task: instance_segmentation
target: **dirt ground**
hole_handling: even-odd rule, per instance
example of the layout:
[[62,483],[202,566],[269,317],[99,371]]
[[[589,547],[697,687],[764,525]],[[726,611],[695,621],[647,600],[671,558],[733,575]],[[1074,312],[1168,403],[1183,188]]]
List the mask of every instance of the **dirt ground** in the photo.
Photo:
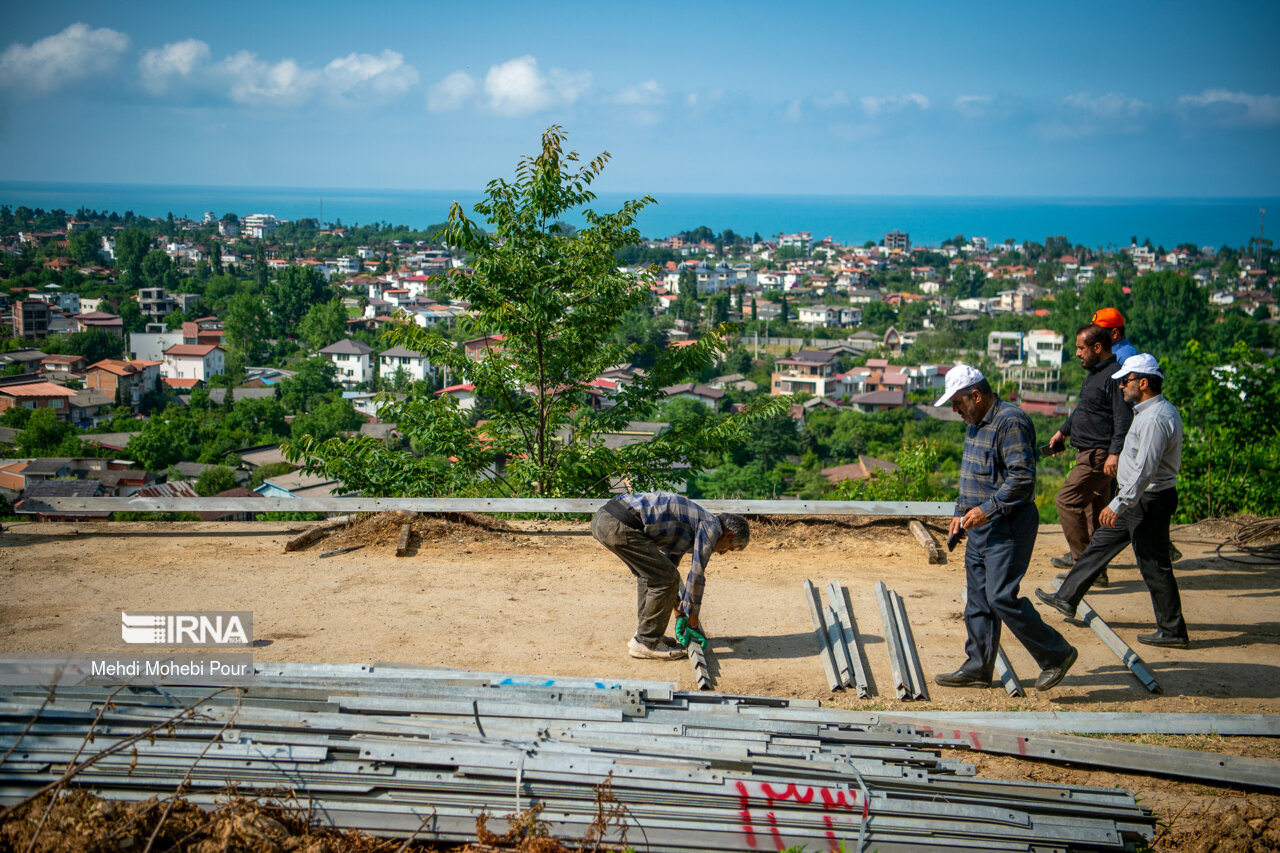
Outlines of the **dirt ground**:
[[[409,556],[394,557],[399,519],[369,515],[298,552],[284,553],[284,543],[306,523],[16,523],[0,534],[0,654],[121,651],[119,612],[134,610],[252,610],[257,660],[404,663],[536,674],[656,679],[695,689],[688,662],[652,662],[629,659],[624,648],[634,629],[635,587],[625,567],[590,538],[585,522],[418,519]],[[894,695],[873,583],[880,579],[903,596],[926,677],[955,669],[964,656],[962,545],[944,565],[932,566],[902,521],[755,521],[750,548],[711,559],[702,616],[720,667],[719,691],[820,699],[827,705],[862,709],[1031,710],[1241,713],[1280,713],[1280,565],[1244,557],[1227,545],[1237,525],[1215,521],[1175,530],[1173,538],[1185,556],[1176,566],[1192,640],[1191,649],[1154,649],[1136,644],[1135,635],[1152,629],[1151,603],[1128,551],[1111,566],[1111,587],[1092,591],[1088,601],[1145,660],[1165,692],[1151,695],[1087,627],[1039,609],[1081,651],[1078,663],[1055,691],[1013,700],[1001,690],[946,689],[929,684],[929,702],[899,702]],[[1222,821],[1229,812],[1273,814],[1280,799],[1217,788],[970,755],[985,773],[1007,777],[1127,787],[1172,824],[1164,848],[1203,819]],[[800,584],[807,577],[820,587],[834,578],[848,587],[876,689],[870,701],[828,692]],[[1277,758],[1280,752],[1274,739],[1169,737],[1158,742]],[[1049,558],[1066,550],[1058,527],[1043,526],[1022,593],[1053,581]],[[1004,648],[1024,684],[1033,681],[1038,670],[1023,648],[1006,633]],[[323,559],[320,553],[353,545],[361,549]]]

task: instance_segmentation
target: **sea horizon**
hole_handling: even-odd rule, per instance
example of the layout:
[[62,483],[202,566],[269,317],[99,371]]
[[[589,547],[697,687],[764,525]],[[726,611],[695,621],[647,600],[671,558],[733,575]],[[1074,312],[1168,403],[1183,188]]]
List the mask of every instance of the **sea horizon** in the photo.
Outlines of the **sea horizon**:
[[[1280,211],[1280,199],[1265,197],[952,196],[649,192],[657,203],[644,208],[637,220],[637,227],[647,239],[660,239],[705,225],[718,234],[727,229],[749,237],[757,233],[767,240],[781,233],[808,231],[818,240],[829,236],[848,246],[878,241],[891,230],[907,231],[914,245],[933,246],[956,235],[986,237],[990,243],[1031,240],[1042,242],[1049,236],[1065,236],[1074,243],[1096,248],[1127,246],[1132,238],[1171,248],[1181,244],[1242,247],[1259,234],[1261,208]],[[0,181],[0,204],[74,212],[81,209],[156,217],[174,216],[198,219],[208,210],[216,215],[269,213],[286,220],[309,218],[350,226],[384,222],[420,230],[444,222],[451,204],[457,200],[467,213],[483,196],[483,189],[423,190],[336,187],[281,187],[88,182]],[[646,193],[600,191],[593,208],[604,213]],[[565,219],[580,226],[584,220],[578,214]]]

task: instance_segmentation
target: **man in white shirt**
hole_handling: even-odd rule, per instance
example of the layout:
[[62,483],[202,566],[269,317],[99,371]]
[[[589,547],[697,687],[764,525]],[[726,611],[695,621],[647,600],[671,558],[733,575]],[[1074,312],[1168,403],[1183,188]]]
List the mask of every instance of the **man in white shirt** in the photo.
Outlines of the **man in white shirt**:
[[1183,430],[1179,412],[1162,396],[1163,375],[1155,358],[1147,353],[1129,357],[1112,377],[1119,381],[1126,401],[1134,405],[1134,415],[1118,464],[1117,478],[1119,492],[1099,515],[1099,525],[1084,553],[1078,559],[1055,595],[1036,589],[1037,598],[1070,618],[1096,578],[1104,572],[1110,561],[1131,543],[1143,578],[1151,596],[1158,628],[1154,633],[1137,635],[1138,641],[1153,646],[1188,647],[1189,639],[1170,557],[1169,525],[1178,505],[1176,486],[1181,457]]

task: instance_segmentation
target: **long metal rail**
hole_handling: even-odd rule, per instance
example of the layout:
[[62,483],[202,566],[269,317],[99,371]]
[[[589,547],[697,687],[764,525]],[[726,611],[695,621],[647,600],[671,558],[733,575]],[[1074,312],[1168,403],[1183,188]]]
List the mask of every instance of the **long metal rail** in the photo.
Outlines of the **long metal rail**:
[[[0,687],[0,788],[0,803],[15,804],[56,777],[79,749],[85,758],[131,741],[137,747],[104,757],[70,781],[115,799],[132,800],[171,796],[185,778],[187,797],[197,804],[212,805],[233,777],[245,796],[290,789],[310,804],[317,821],[441,844],[473,840],[477,814],[515,814],[537,802],[549,833],[562,839],[582,839],[596,814],[598,785],[607,778],[626,815],[603,839],[654,851],[783,848],[870,850],[1042,850],[1119,851],[1152,837],[1155,818],[1122,790],[978,779],[969,765],[938,754],[955,739],[871,715],[819,708],[809,701],[698,692],[583,680],[377,666],[358,673],[345,666],[260,664],[251,686],[215,696],[198,683],[120,691],[85,683],[58,688],[56,703],[42,705],[48,689],[40,685]],[[132,740],[185,707],[192,712],[151,739]],[[91,723],[100,715],[92,743],[85,742]],[[507,820],[492,819],[491,828],[501,833]]]
[[[592,514],[607,502],[603,499],[537,498],[369,498],[363,497],[257,498],[48,497],[24,501],[23,510],[34,512],[74,511],[237,512],[377,512],[403,510],[426,513],[462,512],[501,513]],[[728,512],[746,515],[863,516],[950,516],[955,505],[949,502],[902,502],[787,500],[706,500],[698,503],[716,514]]]

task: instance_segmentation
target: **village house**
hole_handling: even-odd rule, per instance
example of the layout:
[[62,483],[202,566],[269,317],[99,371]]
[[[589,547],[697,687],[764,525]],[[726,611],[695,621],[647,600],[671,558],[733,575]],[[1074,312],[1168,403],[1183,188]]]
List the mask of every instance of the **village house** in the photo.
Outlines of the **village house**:
[[38,409],[45,408],[53,410],[60,420],[69,420],[70,414],[69,399],[75,396],[75,391],[57,383],[49,382],[25,382],[20,384],[0,385],[0,412],[13,408]]
[[714,411],[718,410],[719,404],[725,395],[725,390],[706,385],[687,382],[671,386],[663,387],[661,390],[664,395],[670,399],[680,398],[689,399],[702,403]]
[[86,387],[110,394],[114,399],[136,411],[145,395],[157,390],[162,362],[158,361],[127,361],[106,359],[89,366],[86,370]]
[[806,392],[817,397],[826,397],[834,390],[835,384],[834,369],[836,354],[828,351],[802,349],[791,357],[775,361],[779,370],[771,375],[771,396],[779,396],[801,392]]
[[219,345],[194,345],[182,344],[169,347],[163,351],[162,377],[169,379],[192,379],[206,382],[213,376],[225,373],[225,353]]
[[373,356],[377,351],[366,343],[349,338],[345,338],[337,342],[321,349],[318,353],[334,363],[337,368],[337,381],[345,388],[352,388],[357,385],[372,381],[374,377]]
[[426,356],[422,353],[398,345],[381,352],[378,357],[379,375],[384,381],[392,378],[399,370],[403,369],[410,380],[421,381],[434,374],[435,370]]

